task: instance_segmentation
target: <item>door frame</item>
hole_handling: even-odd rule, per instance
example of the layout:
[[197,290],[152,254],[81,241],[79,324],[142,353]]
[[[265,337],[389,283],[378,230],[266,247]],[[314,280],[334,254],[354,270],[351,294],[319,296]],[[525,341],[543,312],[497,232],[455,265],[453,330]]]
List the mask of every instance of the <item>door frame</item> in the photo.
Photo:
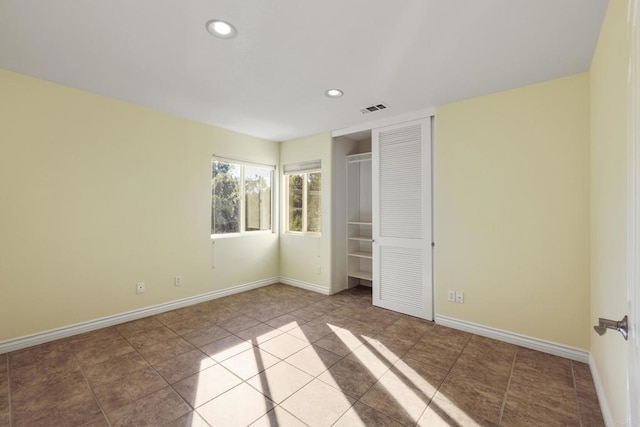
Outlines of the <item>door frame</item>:
[[627,294],[629,305],[629,337],[627,371],[627,425],[640,425],[640,406],[635,403],[640,401],[640,251],[640,104],[639,100],[640,96],[640,0],[629,0],[628,7],[628,34],[630,38],[629,69],[627,85],[627,99],[628,177],[627,248]]

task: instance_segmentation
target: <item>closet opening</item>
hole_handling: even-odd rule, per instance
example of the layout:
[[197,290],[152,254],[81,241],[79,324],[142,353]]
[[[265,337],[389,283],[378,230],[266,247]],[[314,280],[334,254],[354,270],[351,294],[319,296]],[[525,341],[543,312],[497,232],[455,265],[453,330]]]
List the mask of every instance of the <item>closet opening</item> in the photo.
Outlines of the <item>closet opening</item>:
[[333,225],[333,267],[332,293],[361,286],[371,289],[373,278],[373,242],[371,135],[371,129],[334,138]]
[[332,223],[332,294],[354,287],[368,287],[372,291],[372,305],[428,320],[433,320],[433,303],[432,188],[432,117],[427,116],[355,132],[334,134],[333,144]]

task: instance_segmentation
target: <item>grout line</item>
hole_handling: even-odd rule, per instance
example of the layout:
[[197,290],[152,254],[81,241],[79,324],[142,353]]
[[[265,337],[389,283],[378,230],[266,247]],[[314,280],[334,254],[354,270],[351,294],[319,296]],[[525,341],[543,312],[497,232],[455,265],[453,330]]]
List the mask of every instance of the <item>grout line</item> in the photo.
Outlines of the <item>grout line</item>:
[[[86,374],[85,375],[85,370],[79,360],[75,351],[71,351],[72,355],[78,366],[85,381],[89,387],[94,398],[98,404],[100,408],[101,412],[109,425],[110,427],[112,424],[105,411],[105,410],[96,395],[93,387]],[[118,335],[127,343],[131,346],[133,350],[141,359],[145,361],[150,368],[164,380],[164,378],[157,370],[154,365],[152,365],[146,357],[142,355],[138,349],[134,346],[132,344],[128,338],[114,326],[112,327]],[[413,345],[405,352],[400,356],[396,362],[391,364],[391,367],[387,368],[387,369],[380,377],[380,378],[392,369],[395,364],[418,344],[423,337],[428,334],[428,330],[427,332],[422,333]],[[329,311],[319,316],[317,316],[313,319],[309,321],[315,320],[335,311],[343,309],[346,305],[351,303],[351,300],[348,301],[343,301],[337,302],[335,303],[339,305],[336,307],[334,307]],[[185,339],[182,334],[177,333],[174,329],[160,320],[156,319],[162,325],[176,334],[179,338]],[[347,316],[347,323],[339,326],[342,328],[348,329],[348,325],[350,321],[361,321],[358,319]],[[310,307],[312,305],[320,302],[320,300],[314,300],[314,301],[305,305],[305,306],[298,309],[299,310]],[[464,350],[469,341],[468,339],[452,366],[453,367]],[[311,381],[317,378],[333,366],[333,364],[326,369],[315,376],[314,375]],[[10,374],[9,368],[10,366],[9,361],[9,357],[7,355],[7,377],[9,380],[9,372]],[[404,317],[402,317],[397,319],[388,325],[385,329],[396,323]],[[338,363],[348,357],[349,355],[344,356],[336,355],[341,358],[335,363]],[[234,308],[235,309],[231,309],[239,315],[247,315],[244,313]],[[126,404],[131,404],[149,395],[147,394],[140,397],[140,398]],[[248,341],[241,337],[240,337],[235,333],[231,333],[231,336],[235,336],[244,341]],[[172,384],[165,380],[166,384],[175,392]],[[298,338],[288,333],[290,331],[285,331],[279,330],[284,333],[279,335],[287,334],[296,338]],[[374,335],[374,338],[384,333],[384,329],[378,333]],[[207,320],[211,323],[221,328],[223,328],[218,323],[212,322],[205,318]],[[10,427],[12,422],[11,404],[10,407]],[[59,341],[64,341],[69,345],[69,339],[66,338]],[[166,361],[179,356],[184,353],[172,356]],[[289,310],[283,314],[291,314],[294,310]],[[367,391],[373,387],[379,380],[379,377],[374,383]],[[253,347],[254,350],[260,348],[255,344]],[[266,322],[258,321],[260,325],[261,324],[266,325]],[[194,349],[195,348],[201,351],[200,347],[194,345]],[[147,318],[154,318],[157,316],[153,315],[154,316],[147,316]],[[355,399],[354,404],[360,401],[359,399]],[[277,358],[281,361],[285,361],[287,363],[285,359]],[[274,408],[281,405],[275,403]],[[308,346],[298,351],[298,352],[308,348]],[[321,299],[324,301],[329,298],[327,297]],[[246,380],[240,379],[242,382],[246,383]],[[308,321],[303,321],[303,324],[310,322]],[[191,412],[195,412],[195,408],[193,408]],[[330,333],[325,335],[326,336],[332,335]],[[366,305],[371,306],[371,302]],[[277,338],[278,337],[274,337],[269,340]],[[309,343],[310,346],[315,343]],[[302,321],[302,319],[298,319],[298,321]],[[290,414],[296,418],[294,414]],[[334,353],[329,350],[324,350]],[[234,375],[234,372],[229,371]],[[287,413],[290,413],[283,408]],[[200,304],[207,304],[204,302]],[[187,404],[190,408],[192,406]],[[435,328],[435,325],[431,326]],[[219,364],[216,360],[216,364]],[[354,406],[352,404],[350,408]],[[170,337],[166,340],[171,339]],[[105,327],[101,329],[106,329]],[[278,329],[277,327],[273,329]],[[207,354],[208,358],[210,356]],[[144,329],[142,332],[144,333]],[[290,357],[290,355],[286,357]],[[351,354],[352,352],[348,353]],[[273,320],[269,319],[267,320]],[[11,403],[11,401],[8,402]]]
[[470,334],[469,338],[460,351],[456,359],[447,372],[447,374],[441,383],[436,390],[435,394],[434,392],[434,397],[440,390],[442,386],[451,375],[451,372],[453,368],[456,364],[464,351],[465,350],[474,334]]
[[581,412],[581,407],[577,389],[577,385],[576,380],[574,366],[574,361],[571,361],[572,383],[573,383],[574,393],[576,403],[576,407],[579,425],[581,427],[583,426]]
[[515,367],[515,363],[517,358],[518,351],[518,347],[516,347],[515,350],[510,371],[509,377],[505,391],[500,411],[498,424],[502,423],[502,419],[503,417],[507,399],[508,394]]
[[[451,365],[447,372],[446,376],[438,386],[432,397],[431,397],[427,406],[422,412],[418,418],[418,420],[416,423],[421,419],[432,404],[434,399],[439,392],[442,386],[450,376],[453,368],[456,364],[473,336],[473,334],[469,334],[469,337],[462,348],[459,352],[455,360]],[[406,354],[417,345],[417,344],[427,333],[426,331],[421,338],[416,342]],[[438,325],[434,324],[433,329]]]
[[9,409],[9,427],[12,427],[13,423],[13,413],[12,409],[11,390],[11,379],[10,372],[11,374],[10,368],[11,366],[9,362],[11,353],[7,353],[6,357],[7,379],[7,389]]
[[69,339],[63,339],[66,341],[73,358],[78,366],[86,383],[91,391],[91,393],[93,396],[109,426],[111,427],[112,425],[111,421],[107,415],[100,401],[95,393],[94,389],[91,383],[86,376],[85,371],[82,365],[76,356],[76,352],[72,349],[68,340]]

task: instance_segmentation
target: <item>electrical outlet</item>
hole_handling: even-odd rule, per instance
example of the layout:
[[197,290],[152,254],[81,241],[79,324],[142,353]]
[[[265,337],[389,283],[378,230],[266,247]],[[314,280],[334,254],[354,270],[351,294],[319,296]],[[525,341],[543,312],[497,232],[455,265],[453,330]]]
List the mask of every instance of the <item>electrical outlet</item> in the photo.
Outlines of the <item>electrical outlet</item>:
[[316,269],[316,274],[320,275],[321,273],[321,266],[317,266]]
[[453,302],[457,301],[456,300],[455,290],[448,290],[447,293],[447,297],[448,301]]
[[136,286],[136,292],[137,294],[141,294],[145,292],[145,283],[143,282],[138,282]]
[[455,294],[455,299],[456,303],[463,303],[464,301],[464,293],[461,291],[456,291]]
[[182,286],[182,277],[181,275],[177,275],[176,277],[175,275],[175,282],[174,280],[175,286]]

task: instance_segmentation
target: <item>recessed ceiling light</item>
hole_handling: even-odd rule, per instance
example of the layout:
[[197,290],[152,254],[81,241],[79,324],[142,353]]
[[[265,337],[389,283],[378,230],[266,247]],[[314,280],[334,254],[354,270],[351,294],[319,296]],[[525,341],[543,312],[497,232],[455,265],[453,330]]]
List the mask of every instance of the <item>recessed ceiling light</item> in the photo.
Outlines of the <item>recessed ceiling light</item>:
[[336,89],[330,89],[325,91],[325,95],[330,98],[338,98],[342,96],[344,94],[342,90]]
[[207,21],[206,26],[209,33],[216,37],[226,39],[234,38],[237,34],[237,29],[231,24],[225,21],[216,19],[214,19]]

